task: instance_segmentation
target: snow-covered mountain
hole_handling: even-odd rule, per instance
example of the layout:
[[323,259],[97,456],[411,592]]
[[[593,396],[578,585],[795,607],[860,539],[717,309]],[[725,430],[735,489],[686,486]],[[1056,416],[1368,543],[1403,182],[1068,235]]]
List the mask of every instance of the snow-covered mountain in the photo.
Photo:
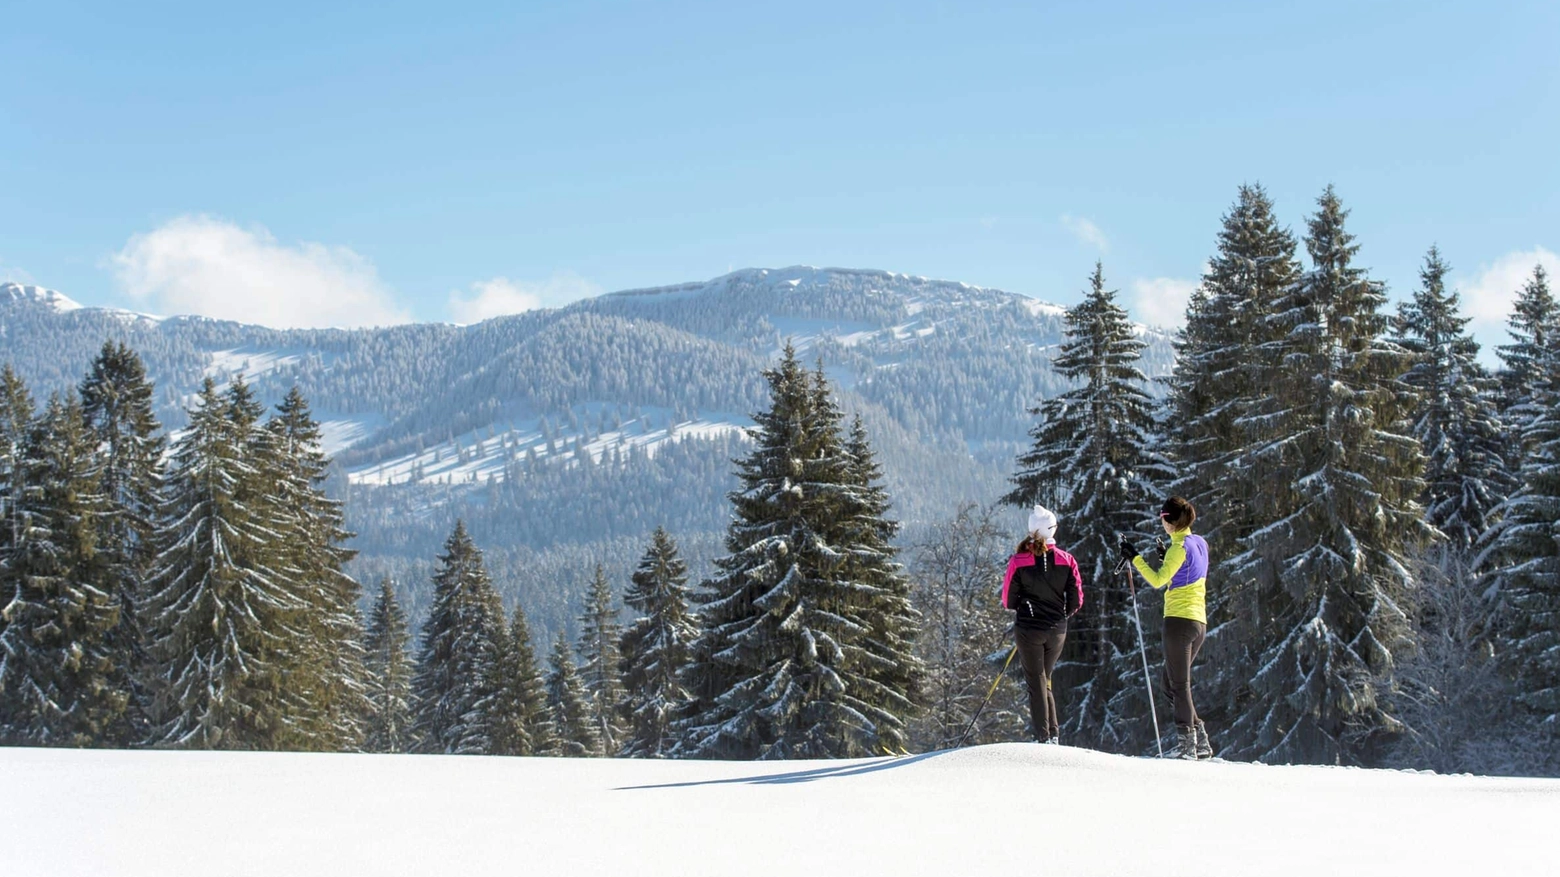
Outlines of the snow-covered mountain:
[[[625,406],[637,407],[644,416],[618,420],[638,444],[651,448],[671,437],[671,419],[698,433],[738,429],[757,400],[751,392],[756,375],[722,374],[715,383],[743,385],[745,392],[714,393],[724,405],[670,393],[655,402],[627,383],[595,398],[545,399],[521,379],[505,387],[505,370],[530,365],[520,351],[548,334],[565,335],[592,317],[618,318],[589,324],[602,349],[650,324],[671,330],[667,355],[686,349],[696,358],[726,347],[723,366],[751,370],[789,340],[808,357],[823,356],[833,378],[847,389],[894,383],[887,374],[928,365],[960,367],[954,347],[969,355],[1021,356],[1024,351],[1047,351],[1060,340],[1062,308],[1012,293],[880,271],[796,267],[778,270],[748,269],[703,282],[608,294],[559,309],[499,318],[472,326],[424,325],[365,330],[281,330],[194,318],[160,319],[112,309],[83,308],[60,293],[34,286],[0,284],[0,357],[11,361],[42,391],[68,386],[105,337],[121,336],[142,351],[161,389],[165,420],[178,421],[180,408],[205,376],[225,380],[241,374],[273,397],[298,382],[325,420],[333,454],[354,448],[353,480],[376,484],[419,471],[424,479],[455,481],[503,473],[492,465],[443,466],[443,457],[495,438],[547,455],[540,418],[552,414],[551,431],[599,456],[620,430],[577,427],[573,421]],[[1168,364],[1167,338],[1145,329],[1151,343],[1149,369],[1162,372]],[[905,423],[914,433],[937,433],[938,423]],[[407,454],[407,440],[419,438],[423,449]],[[871,391],[880,403],[892,391]]]
[[13,282],[0,283],[0,302],[13,303],[24,303],[48,309],[58,313],[64,313],[80,309],[82,306],[59,292],[34,285],[25,285]]
[[757,762],[37,749],[0,749],[1,818],[16,839],[5,854],[5,873],[21,875],[367,875],[798,875],[988,875],[1005,874],[1238,877],[1297,875],[1546,875],[1555,873],[1549,835],[1560,816],[1560,781],[1427,775],[1392,771],[1156,761],[1039,744],[1003,744],[905,757],[839,761]]
[[[725,498],[744,428],[768,398],[762,371],[787,341],[825,368],[847,411],[862,416],[879,453],[898,516],[908,522],[936,520],[964,499],[988,502],[998,497],[1032,420],[1027,409],[1064,388],[1049,362],[1064,333],[1062,307],[1008,292],[879,271],[796,267],[742,270],[707,281],[608,294],[560,308],[501,317],[472,325],[418,324],[359,330],[281,330],[196,317],[155,318],[98,308],[71,307],[58,293],[11,285],[0,298],[0,361],[10,361],[39,395],[74,387],[105,340],[123,340],[141,353],[156,384],[160,417],[176,429],[202,380],[230,381],[242,374],[270,402],[296,384],[310,401],[341,474],[333,489],[346,498],[364,561],[391,556],[431,558],[455,516],[464,517],[484,546],[543,548],[638,539],[659,523],[686,537],[712,539],[725,523]],[[1145,328],[1147,372],[1164,375],[1172,361],[1169,337]]]

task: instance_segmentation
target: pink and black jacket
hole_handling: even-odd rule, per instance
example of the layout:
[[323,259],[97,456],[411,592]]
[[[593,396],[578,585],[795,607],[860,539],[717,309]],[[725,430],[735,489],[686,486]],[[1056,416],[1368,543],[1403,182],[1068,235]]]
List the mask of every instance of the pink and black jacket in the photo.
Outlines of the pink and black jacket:
[[1053,545],[1039,556],[1024,552],[1013,555],[1009,561],[1002,591],[1002,605],[1017,612],[1016,625],[1024,628],[1046,630],[1065,625],[1067,619],[1080,610],[1084,600],[1081,576],[1076,560],[1068,553]]

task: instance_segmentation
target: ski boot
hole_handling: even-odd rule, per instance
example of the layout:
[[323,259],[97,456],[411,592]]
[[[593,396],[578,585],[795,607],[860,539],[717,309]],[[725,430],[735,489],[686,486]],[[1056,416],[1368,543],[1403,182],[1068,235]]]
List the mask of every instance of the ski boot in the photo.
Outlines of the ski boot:
[[1178,724],[1176,728],[1177,732],[1176,739],[1176,747],[1169,757],[1187,760],[1197,760],[1197,738],[1195,726]]
[[1202,720],[1199,719],[1195,724],[1195,751],[1197,760],[1207,760],[1213,758],[1214,752],[1209,735]]

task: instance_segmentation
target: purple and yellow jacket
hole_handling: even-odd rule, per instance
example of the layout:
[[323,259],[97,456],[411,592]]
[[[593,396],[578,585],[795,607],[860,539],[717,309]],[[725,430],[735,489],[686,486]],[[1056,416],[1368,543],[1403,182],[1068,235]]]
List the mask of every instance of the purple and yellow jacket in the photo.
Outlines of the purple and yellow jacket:
[[1003,606],[1017,611],[1016,626],[1045,630],[1055,628],[1080,609],[1084,599],[1080,573],[1076,560],[1068,553],[1053,545],[1039,557],[1026,552],[1013,555],[1009,561],[1002,589]]
[[1164,554],[1161,566],[1156,571],[1141,555],[1133,560],[1133,566],[1154,589],[1169,587],[1165,597],[1164,615],[1206,623],[1206,577],[1209,565],[1208,546],[1204,539],[1185,529],[1171,533],[1171,544]]

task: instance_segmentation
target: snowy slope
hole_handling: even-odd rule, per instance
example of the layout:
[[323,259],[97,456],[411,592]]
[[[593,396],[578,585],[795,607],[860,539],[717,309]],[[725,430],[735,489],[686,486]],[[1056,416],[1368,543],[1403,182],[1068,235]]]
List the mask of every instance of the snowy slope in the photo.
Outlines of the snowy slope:
[[1333,768],[1180,763],[1124,758],[1070,748],[1011,744],[905,758],[826,762],[752,763],[0,749],[0,819],[10,836],[0,870],[10,875],[440,875],[952,875],[1381,875],[1554,874],[1550,834],[1560,818],[1560,781],[1453,777]]
[[[419,451],[347,470],[347,477],[354,484],[404,484],[411,480],[450,484],[485,483],[490,478],[503,481],[505,466],[523,459],[528,452],[541,461],[558,455],[573,459],[574,450],[562,455],[563,438],[572,441],[581,437],[578,431],[559,430],[560,440],[554,443],[555,452],[549,452],[538,418],[519,422],[513,419],[469,432]],[[612,449],[625,454],[631,446],[652,456],[667,444],[687,437],[706,438],[740,433],[753,425],[752,418],[734,413],[702,413],[698,418],[671,424],[671,410],[648,405],[642,410],[646,419],[631,419],[578,444],[578,453],[587,453],[597,463]],[[327,453],[347,446],[372,430],[365,430],[355,438],[331,444],[331,423],[322,422]],[[586,403],[575,407],[578,412],[594,418],[606,405]]]
[[81,305],[60,292],[33,285],[25,285],[13,282],[0,284],[0,301],[17,302],[30,302],[50,309],[58,313],[65,313],[81,309]]

